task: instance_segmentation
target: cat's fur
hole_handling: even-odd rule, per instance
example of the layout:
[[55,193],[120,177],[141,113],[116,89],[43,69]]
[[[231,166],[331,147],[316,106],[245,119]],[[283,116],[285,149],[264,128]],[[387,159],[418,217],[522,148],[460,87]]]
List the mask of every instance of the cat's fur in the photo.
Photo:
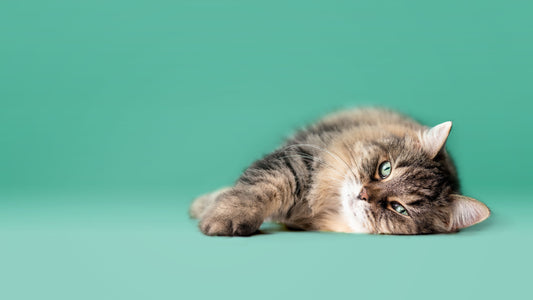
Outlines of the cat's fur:
[[[299,131],[280,148],[254,163],[243,173],[234,186],[197,198],[191,206],[190,215],[200,219],[200,229],[205,235],[246,236],[255,233],[266,218],[285,224],[290,228],[344,232],[396,234],[420,234],[454,232],[460,229],[484,221],[491,213],[483,203],[460,194],[459,184],[454,164],[444,148],[452,123],[446,122],[431,128],[425,127],[405,116],[389,110],[371,108],[345,111],[328,116],[311,126]],[[378,173],[379,165],[385,161],[390,161],[392,168],[390,175],[383,179]],[[409,215],[400,214],[392,208],[398,203],[405,207]]]

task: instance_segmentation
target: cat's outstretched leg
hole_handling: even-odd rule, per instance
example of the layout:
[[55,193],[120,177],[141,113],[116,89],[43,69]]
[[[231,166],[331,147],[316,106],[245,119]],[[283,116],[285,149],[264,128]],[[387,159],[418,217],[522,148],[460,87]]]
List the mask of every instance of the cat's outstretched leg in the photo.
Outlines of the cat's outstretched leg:
[[202,232],[207,235],[232,236],[247,236],[255,233],[267,217],[274,215],[284,215],[302,199],[309,172],[308,164],[300,159],[295,159],[287,152],[277,151],[256,162],[245,171],[235,186],[220,193],[207,208],[199,216],[201,220],[199,225]]

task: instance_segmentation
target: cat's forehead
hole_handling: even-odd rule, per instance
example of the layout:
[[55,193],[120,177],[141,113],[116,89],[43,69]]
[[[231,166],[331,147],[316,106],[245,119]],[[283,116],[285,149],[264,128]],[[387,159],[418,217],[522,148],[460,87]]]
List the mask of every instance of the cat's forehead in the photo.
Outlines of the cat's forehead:
[[366,164],[374,164],[379,163],[385,160],[390,162],[397,167],[419,167],[428,168],[436,165],[439,163],[432,159],[421,149],[420,145],[410,139],[395,137],[389,137],[373,141],[368,141],[363,147],[363,149],[355,149],[357,153],[361,155],[361,159],[365,161]]
[[416,138],[414,138],[408,135],[403,136],[391,135],[387,135],[372,139],[368,139],[362,144],[363,148],[375,154],[381,155],[386,154],[392,156],[402,156],[407,154],[408,157],[415,155],[416,156],[422,155],[425,153],[422,150],[421,145]]

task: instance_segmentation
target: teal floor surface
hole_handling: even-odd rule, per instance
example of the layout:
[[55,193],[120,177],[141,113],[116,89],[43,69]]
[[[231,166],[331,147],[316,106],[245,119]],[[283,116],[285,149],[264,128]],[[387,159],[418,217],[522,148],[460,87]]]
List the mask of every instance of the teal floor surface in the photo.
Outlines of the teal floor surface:
[[179,192],[157,193],[144,192],[134,195],[130,193],[58,194],[14,194],[3,196],[0,202],[0,283],[0,299],[288,299],[335,299],[330,297],[361,299],[510,299],[527,298],[533,265],[531,256],[533,241],[532,204],[528,195],[508,195],[489,193],[479,196],[494,210],[490,220],[456,234],[419,236],[384,236],[313,232],[289,232],[274,224],[264,224],[262,234],[247,238],[207,237],[198,232],[196,221],[188,218],[186,211],[192,194]]

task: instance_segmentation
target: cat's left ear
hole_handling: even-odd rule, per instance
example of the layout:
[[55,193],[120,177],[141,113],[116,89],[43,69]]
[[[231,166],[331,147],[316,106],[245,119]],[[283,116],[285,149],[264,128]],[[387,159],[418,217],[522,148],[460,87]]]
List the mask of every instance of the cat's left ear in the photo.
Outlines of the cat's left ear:
[[479,201],[475,199],[461,195],[453,194],[450,195],[452,202],[452,212],[450,222],[450,230],[453,231],[468,227],[481,222],[488,218],[490,215],[490,210],[486,205]]
[[449,135],[452,125],[452,121],[447,121],[424,131],[419,135],[420,142],[422,147],[428,154],[433,160],[444,146]]

